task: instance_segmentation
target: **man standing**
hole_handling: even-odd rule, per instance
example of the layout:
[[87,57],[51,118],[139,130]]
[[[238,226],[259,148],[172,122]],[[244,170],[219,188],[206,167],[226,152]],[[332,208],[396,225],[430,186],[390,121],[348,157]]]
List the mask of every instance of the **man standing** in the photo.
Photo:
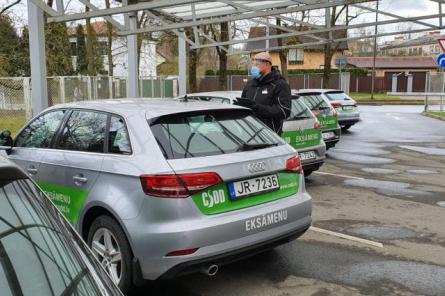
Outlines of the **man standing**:
[[291,93],[290,88],[286,80],[280,75],[278,71],[272,68],[272,58],[267,52],[262,52],[255,55],[252,61],[251,76],[253,77],[247,83],[242,93],[242,98],[237,99],[235,104],[250,108],[259,119],[278,134],[281,134],[284,120],[290,115],[291,109]]

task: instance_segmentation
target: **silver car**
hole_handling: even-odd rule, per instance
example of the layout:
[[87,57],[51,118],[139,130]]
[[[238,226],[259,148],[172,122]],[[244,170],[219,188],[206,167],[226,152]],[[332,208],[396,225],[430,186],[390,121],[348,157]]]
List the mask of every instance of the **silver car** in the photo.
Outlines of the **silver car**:
[[344,91],[332,89],[315,89],[310,91],[316,91],[321,93],[325,98],[329,100],[333,108],[337,111],[338,115],[338,121],[343,131],[347,130],[352,126],[360,121],[360,113],[357,107],[357,102],[344,92]]
[[35,183],[18,167],[4,158],[0,156],[0,295],[46,296],[53,295],[123,296],[85,244],[82,239]]
[[287,242],[303,234],[311,224],[311,198],[305,189],[301,163],[295,150],[253,116],[248,109],[232,105],[164,100],[123,99],[64,104],[49,108],[32,120],[15,138],[12,149],[7,149],[8,157],[24,169],[48,194],[52,200],[77,229],[114,280],[124,292],[146,280],[166,278],[197,271],[214,276],[220,265],[249,256]]
[[[297,151],[302,161],[305,177],[308,177],[314,171],[318,170],[323,164],[325,160],[326,150],[326,146],[322,138],[321,125],[319,121],[307,106],[302,101],[299,96],[292,96],[292,107],[290,116],[283,124],[283,132],[281,137]],[[206,92],[189,94],[187,99],[196,99],[201,101],[216,102],[226,104],[231,104],[236,98],[241,96],[241,91],[217,91],[213,92]]]

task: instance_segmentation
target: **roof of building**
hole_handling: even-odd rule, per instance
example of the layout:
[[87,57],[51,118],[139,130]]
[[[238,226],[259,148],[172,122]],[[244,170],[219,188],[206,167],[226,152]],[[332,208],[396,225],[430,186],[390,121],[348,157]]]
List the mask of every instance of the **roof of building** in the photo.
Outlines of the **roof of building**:
[[[421,68],[434,69],[438,67],[433,57],[426,56],[422,56],[396,57],[388,57],[376,57],[376,68],[391,68],[398,69],[409,68],[407,69],[416,68]],[[348,64],[354,66],[358,68],[373,68],[373,57],[347,57]]]
[[445,35],[435,34],[433,34],[429,33],[431,34],[417,38],[404,41],[400,42],[396,44],[389,45],[381,48],[383,50],[399,48],[404,48],[408,47],[426,45],[435,44],[437,43],[437,39],[441,38],[445,38]]
[[[266,37],[266,29],[265,25],[260,27],[250,27],[249,38]],[[259,50],[266,48],[266,43],[265,39],[260,41],[252,41],[247,43],[246,50],[251,51]],[[302,35],[297,37],[300,43],[307,43],[315,42],[319,41],[306,35]],[[346,37],[346,31],[339,30],[333,32],[333,39]],[[324,45],[321,44],[319,45],[306,46],[305,49],[318,50],[324,50]],[[274,38],[269,40],[269,47],[278,47],[278,38]],[[347,41],[341,41],[338,50],[348,50],[348,45]],[[277,35],[277,29],[273,27],[269,27],[269,35]],[[282,44],[286,44],[291,38],[285,38]],[[320,34],[313,34],[322,37],[324,37]],[[302,30],[308,30],[306,28]]]
[[[105,21],[98,21],[96,22],[92,22],[91,25],[93,28],[96,34],[97,35],[102,36],[107,34],[107,22]],[[73,36],[76,35],[77,27],[77,25],[73,26],[68,26],[67,30],[69,36]],[[87,33],[87,29],[86,25],[83,25],[83,29],[85,34]],[[115,31],[115,29],[112,30]]]

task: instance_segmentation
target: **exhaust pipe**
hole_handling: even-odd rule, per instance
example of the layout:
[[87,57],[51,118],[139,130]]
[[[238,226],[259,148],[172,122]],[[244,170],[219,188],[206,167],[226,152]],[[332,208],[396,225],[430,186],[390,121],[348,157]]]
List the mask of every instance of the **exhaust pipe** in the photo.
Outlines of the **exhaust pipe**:
[[208,265],[206,265],[201,268],[201,273],[202,273],[210,277],[215,276],[217,273],[219,269],[218,265],[212,264]]

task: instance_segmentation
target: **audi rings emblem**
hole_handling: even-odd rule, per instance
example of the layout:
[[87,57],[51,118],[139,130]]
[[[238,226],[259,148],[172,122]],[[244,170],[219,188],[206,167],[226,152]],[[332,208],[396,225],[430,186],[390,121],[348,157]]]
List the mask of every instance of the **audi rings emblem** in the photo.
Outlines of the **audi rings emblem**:
[[254,163],[251,163],[247,165],[247,168],[250,173],[255,173],[262,172],[266,170],[266,163],[264,162],[258,162]]

